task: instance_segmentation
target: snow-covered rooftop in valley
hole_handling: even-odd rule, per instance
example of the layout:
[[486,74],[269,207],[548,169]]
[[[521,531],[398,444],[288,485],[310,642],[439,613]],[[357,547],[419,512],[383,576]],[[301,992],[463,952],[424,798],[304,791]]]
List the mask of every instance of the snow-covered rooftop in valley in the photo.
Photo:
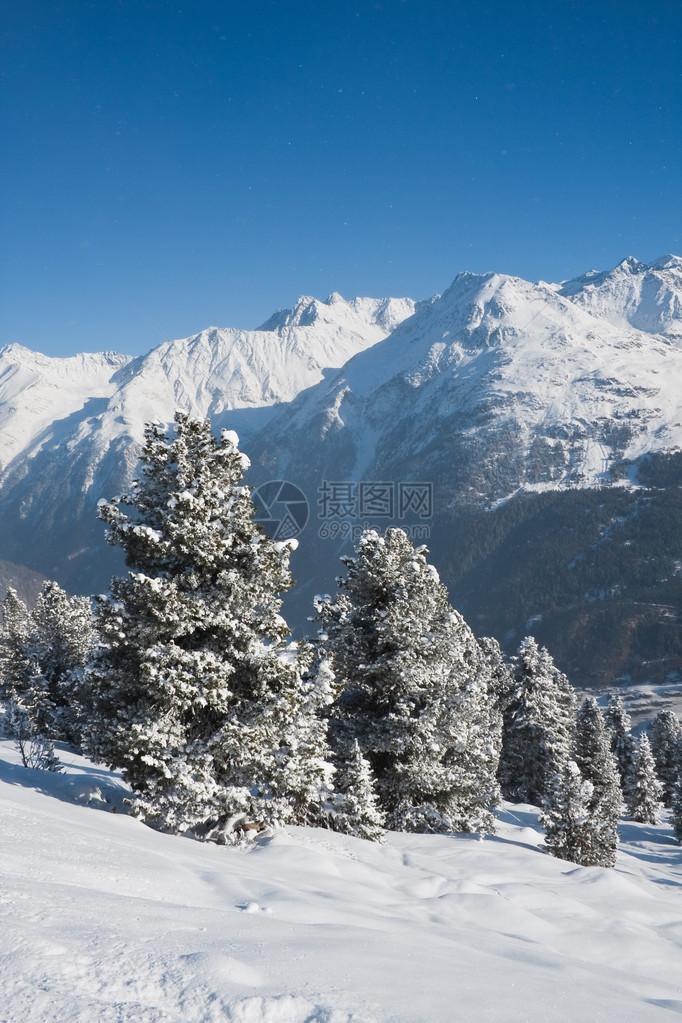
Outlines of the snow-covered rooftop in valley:
[[578,867],[545,854],[534,808],[505,804],[499,812],[496,837],[390,834],[384,846],[312,828],[285,828],[245,852],[158,833],[120,812],[125,791],[120,779],[72,754],[60,754],[69,767],[62,775],[23,769],[11,742],[0,742],[0,1019],[18,1023],[447,1023],[543,1023],[552,1018],[567,1023],[661,1023],[682,1012],[682,851],[668,825],[637,825],[624,820],[616,868]]

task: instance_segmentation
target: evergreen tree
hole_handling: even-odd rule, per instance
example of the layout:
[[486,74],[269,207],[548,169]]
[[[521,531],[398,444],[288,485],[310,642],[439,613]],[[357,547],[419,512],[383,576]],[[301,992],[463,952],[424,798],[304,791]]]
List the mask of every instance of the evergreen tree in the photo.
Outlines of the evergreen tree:
[[76,745],[80,742],[80,719],[82,715],[79,698],[84,670],[92,642],[91,606],[88,598],[68,595],[56,582],[46,582],[31,613],[30,658],[38,666],[39,676],[38,684],[42,692],[41,709],[36,716],[36,728],[40,734]]
[[588,806],[592,833],[592,846],[594,854],[602,865],[610,865],[614,862],[618,845],[618,825],[623,799],[616,759],[610,748],[610,737],[600,709],[594,697],[587,697],[578,711],[575,736],[574,757],[583,778],[592,784],[593,790]]
[[177,412],[172,437],[158,424],[147,424],[141,476],[130,494],[101,504],[100,515],[109,526],[108,542],[123,546],[130,572],[112,580],[111,595],[98,598],[95,620],[101,641],[84,681],[92,694],[87,744],[91,753],[122,772],[138,796],[133,811],[157,827],[230,842],[248,825],[257,828],[279,821],[306,821],[311,788],[324,787],[328,773],[322,737],[310,720],[316,701],[305,675],[311,652],[286,645],[287,626],[279,614],[280,593],[292,585],[287,561],[294,542],[274,543],[253,520],[253,504],[241,475],[249,460],[238,451],[236,435],[224,430],[217,441],[208,423]]
[[5,624],[0,643],[0,687],[6,698],[17,703],[16,714],[12,719],[23,734],[29,729],[31,735],[78,744],[79,737],[77,692],[82,680],[82,673],[91,639],[90,604],[87,598],[69,596],[54,582],[45,582],[34,610],[29,611],[13,590],[9,590],[4,606]]
[[558,769],[546,782],[544,808],[540,816],[540,822],[546,833],[545,845],[551,855],[581,865],[613,866],[615,862],[615,850],[605,857],[603,844],[599,839],[599,827],[595,828],[595,821],[590,809],[593,793],[592,783],[583,778],[575,761],[568,759],[561,764]]
[[649,733],[651,749],[655,761],[658,777],[663,787],[662,799],[666,807],[672,807],[675,792],[680,774],[680,747],[682,743],[682,724],[676,714],[670,710],[663,710],[657,714],[650,726]]
[[13,588],[9,588],[2,606],[2,627],[0,631],[0,698],[5,703],[20,700],[29,688],[33,674],[33,669],[28,652],[31,627],[29,610]]
[[39,732],[37,722],[43,713],[45,694],[38,665],[31,658],[31,614],[14,589],[10,588],[3,603],[3,625],[0,634],[0,694],[5,710],[3,722],[4,733],[14,740],[24,766],[55,771],[61,768],[54,751],[54,743]]
[[626,797],[629,813],[633,820],[642,823],[656,824],[660,823],[662,806],[661,799],[663,792],[663,787],[657,777],[655,764],[647,734],[643,732],[636,747],[633,769],[626,793]]
[[332,826],[335,830],[373,841],[383,841],[386,818],[380,806],[375,787],[375,783],[370,764],[362,755],[356,740],[343,773],[338,779],[340,800],[338,806],[332,817]]
[[682,845],[682,752],[681,754],[681,768],[680,777],[674,794],[671,812],[671,823],[676,838],[679,844]]
[[505,796],[513,800],[541,805],[550,779],[557,775],[570,755],[574,729],[575,697],[567,677],[557,669],[547,649],[538,647],[533,637],[527,637],[522,643],[515,659],[512,691],[505,708],[503,718],[503,740],[500,767],[500,778]]
[[330,724],[333,748],[343,771],[351,759],[356,740],[376,779],[376,790],[389,827],[399,830],[490,830],[492,825],[491,807],[497,799],[496,771],[497,752],[491,730],[491,706],[487,685],[488,671],[480,647],[461,616],[449,606],[446,591],[433,567],[427,563],[425,547],[415,550],[402,529],[388,529],[383,537],[371,529],[362,535],[356,558],[346,558],[347,578],[340,580],[341,593],[317,601],[317,610],[323,629],[321,644],[332,660],[341,692],[332,709]]
[[633,768],[635,751],[635,741],[631,731],[631,719],[625,708],[622,698],[619,694],[615,694],[611,697],[606,713],[606,723],[611,735],[611,748],[616,758],[621,781],[621,787],[624,793],[629,783],[629,779]]

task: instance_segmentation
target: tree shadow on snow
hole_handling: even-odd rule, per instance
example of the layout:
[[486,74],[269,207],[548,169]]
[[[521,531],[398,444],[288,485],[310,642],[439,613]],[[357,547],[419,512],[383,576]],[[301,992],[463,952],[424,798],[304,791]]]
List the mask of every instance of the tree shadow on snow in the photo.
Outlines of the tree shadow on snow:
[[103,768],[89,765],[82,769],[74,765],[64,764],[65,771],[53,772],[11,763],[0,757],[0,782],[10,785],[31,789],[65,802],[113,812],[125,810],[124,800],[132,795],[120,777]]

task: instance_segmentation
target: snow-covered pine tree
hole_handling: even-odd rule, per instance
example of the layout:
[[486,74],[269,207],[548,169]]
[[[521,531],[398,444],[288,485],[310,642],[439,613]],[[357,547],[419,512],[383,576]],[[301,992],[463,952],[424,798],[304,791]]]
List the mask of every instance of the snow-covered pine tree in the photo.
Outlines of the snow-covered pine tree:
[[29,610],[13,588],[8,588],[2,607],[2,626],[0,630],[0,700],[6,703],[19,698],[27,691],[33,673],[33,669],[28,653],[29,638],[31,629]]
[[29,727],[31,734],[78,745],[79,737],[77,692],[82,680],[82,673],[91,639],[90,604],[88,598],[68,596],[54,581],[44,584],[34,609],[29,611],[13,590],[9,591],[4,605],[5,625],[0,645],[0,678],[3,691],[22,705],[17,721],[22,720],[22,731]]
[[670,818],[675,836],[679,844],[682,845],[682,752],[681,750],[680,761],[680,777],[674,793]]
[[292,542],[274,543],[253,520],[253,503],[242,476],[249,459],[238,450],[236,435],[225,430],[217,441],[208,420],[196,420],[178,411],[172,436],[158,424],[146,425],[142,474],[130,494],[101,504],[100,515],[109,526],[108,541],[123,547],[131,572],[112,580],[111,594],[97,599],[96,622],[100,642],[85,678],[93,696],[86,744],[92,755],[121,770],[137,795],[134,811],[156,827],[231,842],[247,824],[256,828],[282,820],[306,820],[312,773],[323,787],[328,776],[322,738],[307,718],[316,704],[302,675],[310,656],[286,645],[287,627],[280,615],[280,593],[292,585],[288,564]]
[[606,862],[601,859],[598,851],[600,844],[596,839],[593,817],[589,808],[593,793],[592,783],[583,778],[575,761],[567,759],[559,767],[557,771],[548,778],[545,785],[544,806],[539,819],[546,832],[545,845],[552,856],[581,865],[614,866],[615,854]]
[[90,601],[87,597],[70,596],[55,582],[49,581],[44,584],[35,607],[31,613],[30,658],[38,667],[41,678],[40,685],[43,691],[40,714],[36,718],[36,727],[40,734],[76,745],[80,744],[80,721],[82,713],[79,701],[79,692],[82,687],[83,672],[92,643],[92,617]]
[[671,807],[680,774],[680,758],[682,754],[682,723],[673,710],[662,710],[656,715],[649,728],[649,734],[651,749],[655,761],[657,774],[663,786],[662,800],[666,807]]
[[611,748],[616,758],[621,781],[621,789],[625,792],[634,763],[635,741],[631,731],[631,719],[626,710],[620,694],[615,694],[611,697],[605,716],[606,723],[611,735]]
[[491,728],[491,711],[485,660],[475,638],[461,616],[448,605],[447,594],[434,568],[427,563],[425,547],[415,550],[404,531],[390,527],[384,537],[369,529],[361,537],[356,558],[344,558],[348,577],[339,581],[341,592],[336,596],[317,599],[317,612],[323,628],[321,644],[331,658],[341,691],[332,709],[330,725],[333,745],[342,773],[350,761],[355,741],[372,769],[380,802],[390,828],[398,830],[442,831],[446,830],[487,831],[492,829],[491,808],[497,800],[497,752]]
[[602,713],[594,697],[587,697],[580,707],[577,715],[574,748],[574,758],[584,779],[592,783],[593,791],[588,804],[593,850],[601,865],[614,865],[618,846],[618,823],[623,801],[617,762],[610,748],[610,735],[606,727]]
[[329,812],[334,798],[335,772],[327,742],[327,713],[335,695],[335,679],[328,661],[320,658],[312,644],[307,643],[289,644],[288,655],[296,660],[301,670],[301,682],[296,702],[298,709],[285,726],[282,735],[281,751],[278,755],[281,788],[290,793],[294,823],[313,826],[330,827]]
[[380,806],[376,793],[375,782],[369,762],[362,755],[357,741],[355,741],[343,772],[337,779],[339,794],[338,804],[331,818],[331,825],[334,830],[372,841],[382,841],[384,837],[386,817]]
[[642,733],[636,746],[634,764],[625,795],[629,814],[633,820],[641,823],[658,824],[661,819],[663,786],[658,779],[656,772],[656,767],[648,737],[646,733]]
[[14,740],[25,767],[33,767],[55,771],[61,768],[54,751],[54,743],[39,732],[36,722],[42,713],[45,696],[42,677],[38,666],[30,656],[31,636],[31,618],[29,610],[14,590],[10,588],[3,603],[3,625],[0,634],[0,697],[5,709],[3,724],[5,734]]
[[575,695],[567,678],[555,665],[546,648],[538,648],[534,637],[526,637],[521,644],[514,662],[513,686],[503,714],[503,740],[500,767],[500,778],[504,795],[509,799],[541,805],[550,779],[559,773],[563,764],[570,756],[575,720]]

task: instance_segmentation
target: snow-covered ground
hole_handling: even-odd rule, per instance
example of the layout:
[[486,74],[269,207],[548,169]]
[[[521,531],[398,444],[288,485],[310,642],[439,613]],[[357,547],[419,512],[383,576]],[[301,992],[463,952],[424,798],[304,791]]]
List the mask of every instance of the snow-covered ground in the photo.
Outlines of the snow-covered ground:
[[69,770],[60,776],[23,769],[11,742],[0,745],[0,1020],[9,1023],[225,1023],[461,1023],[468,1021],[595,1023],[663,1021],[682,1014],[682,852],[667,824],[654,827],[623,822],[621,848],[616,869],[580,868],[544,855],[535,809],[508,805],[499,812],[499,833],[495,837],[390,835],[383,847],[314,829],[288,828],[244,852],[159,834],[119,812],[125,790],[119,778],[68,753]]

